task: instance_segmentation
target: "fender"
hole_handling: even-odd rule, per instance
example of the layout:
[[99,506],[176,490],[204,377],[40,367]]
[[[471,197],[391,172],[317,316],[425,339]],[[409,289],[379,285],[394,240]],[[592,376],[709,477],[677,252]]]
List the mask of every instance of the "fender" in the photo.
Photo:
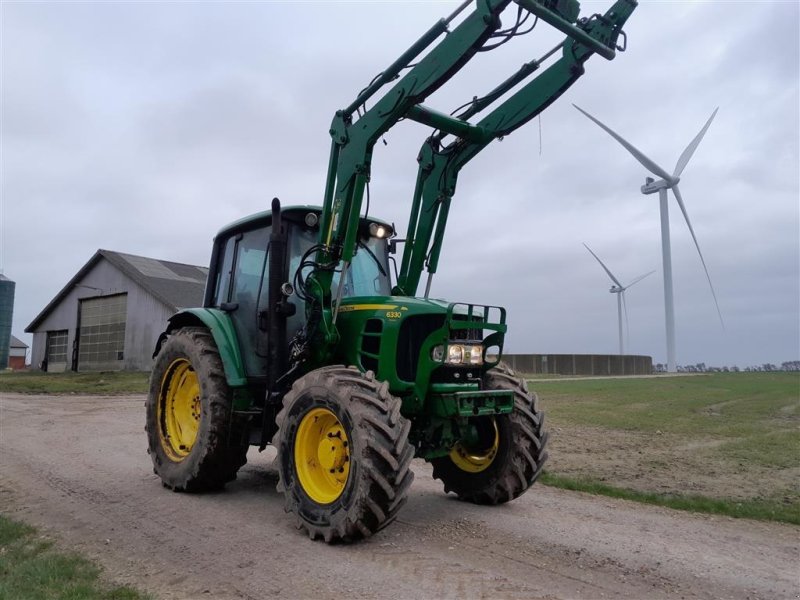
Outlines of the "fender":
[[203,308],[192,308],[180,311],[169,318],[167,330],[161,334],[157,342],[153,358],[157,355],[162,345],[171,332],[182,327],[191,326],[203,326],[209,329],[218,348],[223,365],[227,383],[232,388],[243,387],[247,385],[247,380],[234,326],[229,316],[226,312],[217,309]]

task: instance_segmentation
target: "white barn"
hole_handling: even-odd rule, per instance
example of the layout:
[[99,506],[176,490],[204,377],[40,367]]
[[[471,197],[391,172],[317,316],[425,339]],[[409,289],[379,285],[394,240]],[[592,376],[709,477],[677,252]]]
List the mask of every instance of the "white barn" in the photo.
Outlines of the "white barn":
[[168,318],[180,308],[201,306],[208,268],[171,262],[100,249],[91,258],[28,326],[25,331],[33,334],[31,361],[33,367],[52,372],[122,370],[147,371],[151,368],[153,351],[159,335],[165,329]]

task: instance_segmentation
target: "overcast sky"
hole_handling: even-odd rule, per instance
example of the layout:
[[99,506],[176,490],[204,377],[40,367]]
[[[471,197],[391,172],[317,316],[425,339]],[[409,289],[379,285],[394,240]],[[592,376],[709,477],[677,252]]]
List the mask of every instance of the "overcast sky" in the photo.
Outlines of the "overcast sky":
[[[607,276],[581,244],[587,242],[623,283],[656,269],[627,292],[630,329],[628,351],[666,362],[658,196],[643,196],[639,190],[647,174],[624,149],[570,105],[574,102],[610,125],[671,173],[679,155],[717,106],[720,111],[681,179],[681,191],[710,271],[726,327],[721,326],[699,258],[677,205],[670,199],[678,364],[749,365],[800,359],[799,2],[643,1],[627,24],[628,50],[610,62],[595,56],[587,63],[586,74],[540,118],[484,151],[461,174],[432,296],[506,306],[510,312],[506,351],[545,353],[614,353],[618,350],[616,301]],[[207,266],[212,236],[225,223],[265,208],[275,195],[286,204],[321,203],[329,142],[330,117],[437,20],[453,11],[456,2],[2,2],[2,271],[17,284],[13,334],[30,343],[25,327],[98,248]],[[393,221],[404,236],[416,173],[416,155],[429,129],[403,121],[375,148],[370,213]],[[447,112],[491,88],[561,39],[558,33],[541,23],[533,33],[480,56],[425,104]],[[582,15],[605,11],[612,0],[582,3]]]

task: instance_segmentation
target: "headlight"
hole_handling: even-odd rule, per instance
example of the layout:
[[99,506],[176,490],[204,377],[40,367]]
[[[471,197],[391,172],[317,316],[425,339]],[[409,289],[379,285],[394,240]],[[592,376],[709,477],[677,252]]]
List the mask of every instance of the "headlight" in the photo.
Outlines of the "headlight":
[[[447,347],[447,363],[453,365],[483,365],[483,349],[482,345],[468,345],[452,344]],[[442,361],[444,354],[444,348],[441,346],[436,346],[432,351],[432,359],[438,362]]]
[[436,362],[443,362],[444,354],[444,346],[440,346],[433,347],[431,354],[431,358]]
[[449,345],[448,348],[448,353],[447,362],[451,364],[462,364],[464,361],[464,347],[460,345]]
[[471,365],[479,365],[483,364],[483,347],[480,345],[474,345],[466,348],[465,357],[465,362]]

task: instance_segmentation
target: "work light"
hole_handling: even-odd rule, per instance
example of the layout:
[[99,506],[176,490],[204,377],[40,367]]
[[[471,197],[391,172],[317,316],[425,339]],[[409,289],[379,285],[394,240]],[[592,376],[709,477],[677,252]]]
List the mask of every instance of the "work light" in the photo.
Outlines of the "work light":
[[371,223],[369,227],[369,232],[372,237],[380,238],[384,238],[388,236],[390,232],[389,228],[381,224],[377,223]]

